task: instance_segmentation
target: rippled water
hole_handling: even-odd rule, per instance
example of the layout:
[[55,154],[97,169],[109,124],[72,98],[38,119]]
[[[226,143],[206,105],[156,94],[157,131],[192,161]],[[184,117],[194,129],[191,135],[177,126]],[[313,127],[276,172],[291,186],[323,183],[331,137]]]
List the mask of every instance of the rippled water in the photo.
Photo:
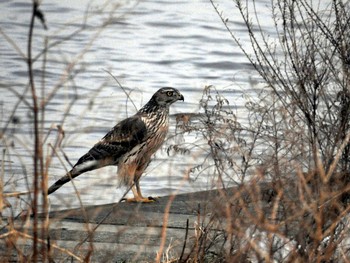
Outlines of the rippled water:
[[[111,2],[103,12],[93,3],[88,7],[85,1],[57,1],[44,1],[40,7],[45,16],[48,30],[44,30],[38,19],[34,30],[33,49],[34,58],[43,48],[47,36],[49,48],[45,61],[42,56],[35,63],[35,76],[38,95],[48,97],[43,126],[48,137],[44,147],[49,151],[49,143],[53,144],[57,135],[56,124],[62,125],[66,134],[58,154],[61,160],[55,156],[50,166],[49,181],[53,182],[65,173],[64,167],[69,167],[63,156],[63,151],[73,163],[120,120],[135,113],[135,108],[118,84],[106,71],[114,75],[127,91],[138,109],[162,86],[172,86],[178,88],[185,97],[185,102],[177,102],[171,109],[171,113],[198,112],[200,99],[205,85],[214,85],[228,98],[242,120],[245,116],[240,115],[244,102],[242,94],[255,94],[251,85],[252,71],[243,55],[230,37],[209,1],[169,1]],[[5,168],[5,192],[28,190],[26,176],[31,184],[32,167],[33,119],[27,105],[32,103],[28,83],[27,66],[25,60],[28,37],[28,30],[31,8],[30,1],[1,1],[0,38],[1,84],[0,113],[1,129],[7,128],[0,147],[6,149]],[[157,155],[141,182],[144,195],[165,195],[176,191],[187,192],[213,188],[212,178],[200,177],[194,181],[188,180],[186,173],[198,160],[192,156],[166,155],[166,145]],[[77,188],[82,191],[81,198],[85,205],[107,203],[119,200],[125,189],[116,189],[116,167],[108,167],[79,176],[75,181]],[[80,205],[70,183],[50,197],[52,209],[60,209]],[[240,21],[231,21],[244,44],[247,39]],[[172,118],[169,136],[174,135],[176,119]],[[111,15],[113,4],[120,4]],[[110,22],[105,28],[100,28],[104,21]],[[260,1],[260,6],[265,7],[265,1]],[[235,6],[227,6],[228,11]],[[181,139],[191,141],[190,137]]]

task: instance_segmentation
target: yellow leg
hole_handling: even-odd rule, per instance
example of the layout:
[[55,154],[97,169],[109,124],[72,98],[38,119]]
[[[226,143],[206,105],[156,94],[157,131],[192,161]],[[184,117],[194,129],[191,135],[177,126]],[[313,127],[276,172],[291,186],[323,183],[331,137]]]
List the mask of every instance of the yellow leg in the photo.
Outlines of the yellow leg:
[[142,196],[139,184],[138,182],[135,182],[135,185],[131,186],[133,187],[131,188],[134,195],[134,197],[132,198],[125,198],[124,200],[127,202],[137,202],[146,203],[155,202],[156,200],[155,198],[151,197],[146,197],[146,198]]

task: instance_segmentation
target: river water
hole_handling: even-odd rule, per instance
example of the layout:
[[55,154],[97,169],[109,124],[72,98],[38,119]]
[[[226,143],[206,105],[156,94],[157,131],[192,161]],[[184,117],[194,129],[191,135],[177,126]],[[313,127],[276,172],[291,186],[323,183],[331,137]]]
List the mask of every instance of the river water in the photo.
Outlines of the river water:
[[[35,80],[38,98],[46,103],[45,114],[42,124],[45,139],[44,154],[50,153],[58,133],[56,126],[61,125],[65,132],[65,136],[50,164],[49,177],[50,184],[64,175],[69,166],[63,154],[73,163],[100,139],[115,123],[132,114],[146,102],[156,90],[164,86],[177,87],[185,97],[185,101],[174,104],[171,109],[172,116],[169,137],[175,134],[175,114],[200,112],[199,102],[205,85],[214,85],[229,101],[238,118],[244,121],[244,97],[248,94],[254,96],[254,73],[244,56],[224,27],[210,2],[202,0],[190,1],[106,1],[104,5],[99,2],[50,0],[42,2],[40,8],[46,19],[47,31],[36,18],[33,42],[33,58],[41,54],[34,64]],[[0,48],[1,78],[0,118],[3,135],[1,141],[2,155],[4,192],[28,191],[32,182],[33,117],[29,108],[32,103],[28,82],[26,58],[31,6],[29,1],[12,1],[2,0],[0,4],[1,12],[0,18],[1,38]],[[161,196],[176,192],[182,193],[210,189],[216,186],[215,179],[205,173],[192,179],[189,170],[201,160],[197,155],[167,154],[166,148],[175,141],[170,139],[156,155],[140,183],[144,195]],[[80,197],[84,205],[102,204],[118,201],[126,189],[117,188],[116,167],[108,167],[76,177],[74,183],[81,193]],[[80,206],[71,184],[67,184],[50,197],[52,210]],[[230,21],[243,43],[248,43],[248,37],[245,33],[244,26],[237,15],[237,21],[230,17]],[[18,199],[9,199],[14,207],[23,207],[29,198],[24,196]],[[175,140],[190,142],[196,140],[195,135],[186,134]],[[130,92],[130,99],[110,74],[116,77],[126,92]],[[45,55],[40,53],[45,46],[45,38],[49,48]],[[269,1],[259,1],[262,11]],[[236,7],[227,5],[222,8],[230,11]]]

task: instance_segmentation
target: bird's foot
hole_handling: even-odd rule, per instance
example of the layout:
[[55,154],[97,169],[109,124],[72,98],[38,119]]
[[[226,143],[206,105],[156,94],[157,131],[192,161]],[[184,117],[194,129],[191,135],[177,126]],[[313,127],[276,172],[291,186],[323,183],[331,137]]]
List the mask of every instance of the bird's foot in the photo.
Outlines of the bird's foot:
[[149,203],[156,202],[157,200],[157,198],[156,198],[149,196],[151,197],[139,197],[127,198],[123,198],[122,201],[129,202],[145,203]]

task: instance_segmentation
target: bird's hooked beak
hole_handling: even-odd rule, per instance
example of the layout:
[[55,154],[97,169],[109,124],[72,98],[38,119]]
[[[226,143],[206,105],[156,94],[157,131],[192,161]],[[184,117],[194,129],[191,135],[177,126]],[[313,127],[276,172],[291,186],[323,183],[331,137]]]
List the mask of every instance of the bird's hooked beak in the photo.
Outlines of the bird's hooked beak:
[[184,101],[184,96],[180,93],[179,92],[179,96],[178,100],[180,100]]

